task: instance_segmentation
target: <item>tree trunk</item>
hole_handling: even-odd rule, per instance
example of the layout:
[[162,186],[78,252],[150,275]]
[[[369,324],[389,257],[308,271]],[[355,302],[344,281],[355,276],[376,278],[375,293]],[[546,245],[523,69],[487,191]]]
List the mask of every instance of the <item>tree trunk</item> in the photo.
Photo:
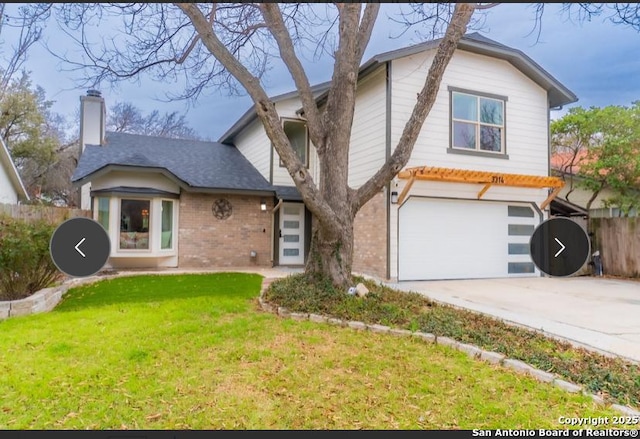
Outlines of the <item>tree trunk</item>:
[[591,225],[591,220],[590,209],[592,204],[595,200],[603,188],[602,184],[599,189],[595,191],[593,191],[592,195],[586,204],[587,218],[587,232],[590,237],[592,232]]
[[348,220],[346,224],[343,223],[339,225],[339,233],[333,233],[326,228],[320,223],[314,220],[310,251],[306,266],[306,274],[315,279],[319,279],[328,276],[334,286],[347,289],[351,284],[351,274],[352,270],[354,237],[353,232],[353,220]]
[[[350,199],[352,191],[348,185],[348,162],[349,144],[348,137],[336,135],[328,138],[326,143],[324,160],[320,160],[319,173],[319,188],[321,195],[331,208],[333,215],[321,217],[313,215],[313,230],[310,251],[306,268],[306,273],[312,277],[317,279],[328,276],[335,287],[347,289],[351,284],[351,274],[353,258],[354,238],[354,222],[355,214],[352,209]],[[331,130],[333,124],[328,124]],[[344,164],[339,167],[336,163]]]

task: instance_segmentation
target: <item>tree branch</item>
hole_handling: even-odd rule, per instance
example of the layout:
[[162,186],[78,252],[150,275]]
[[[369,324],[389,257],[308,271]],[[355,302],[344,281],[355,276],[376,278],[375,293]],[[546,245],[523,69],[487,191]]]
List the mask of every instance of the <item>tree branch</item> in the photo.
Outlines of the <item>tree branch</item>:
[[284,22],[278,3],[261,3],[260,8],[268,28],[275,39],[278,45],[280,56],[287,67],[296,85],[306,117],[310,138],[317,150],[323,151],[325,142],[325,131],[307,75],[299,59],[296,55],[292,40]]
[[283,128],[278,114],[273,104],[260,84],[259,79],[250,73],[242,63],[234,57],[216,35],[208,21],[196,4],[188,3],[175,3],[179,8],[188,16],[205,46],[245,88],[255,103],[256,111],[264,126],[266,132],[283,161],[296,186],[300,192],[308,207],[319,220],[334,228],[333,232],[338,233],[337,227],[333,226],[331,219],[336,216],[329,205],[324,201],[307,169],[301,162],[292,148]]
[[356,56],[359,64],[361,63],[363,55],[370,40],[373,28],[377,19],[380,7],[380,3],[368,3],[365,8],[363,17],[360,23],[357,39],[357,52]]

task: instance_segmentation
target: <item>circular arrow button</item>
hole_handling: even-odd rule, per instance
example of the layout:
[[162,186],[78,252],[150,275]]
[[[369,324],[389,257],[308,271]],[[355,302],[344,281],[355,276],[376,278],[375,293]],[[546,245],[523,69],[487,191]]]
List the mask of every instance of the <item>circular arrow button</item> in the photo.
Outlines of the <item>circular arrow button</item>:
[[533,261],[539,270],[551,276],[566,277],[574,274],[581,269],[588,259],[590,251],[590,242],[586,232],[579,224],[569,219],[560,217],[546,220],[535,229],[530,241],[530,253]]
[[105,229],[97,222],[88,218],[79,217],[70,219],[59,225],[53,234],[50,243],[50,254],[53,261],[59,270],[70,276],[77,277],[83,277],[92,275],[99,271],[105,264],[110,254],[110,239]]

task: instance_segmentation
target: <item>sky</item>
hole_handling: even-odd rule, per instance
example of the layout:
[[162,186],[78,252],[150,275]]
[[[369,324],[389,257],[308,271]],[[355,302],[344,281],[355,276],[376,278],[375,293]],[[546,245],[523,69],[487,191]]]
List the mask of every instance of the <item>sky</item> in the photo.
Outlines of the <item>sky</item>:
[[[553,118],[560,117],[572,106],[629,105],[640,98],[640,32],[626,26],[613,24],[604,15],[581,23],[560,12],[560,5],[546,4],[540,35],[535,31],[534,10],[527,4],[500,4],[487,11],[483,24],[477,31],[483,35],[505,45],[521,50],[577,95],[579,101],[551,114]],[[185,115],[189,125],[204,139],[216,140],[252,105],[249,96],[232,96],[214,89],[209,90],[196,102],[190,104],[184,101],[165,102],[166,92],[175,91],[179,84],[161,83],[142,76],[139,83],[120,83],[116,89],[102,88],[108,112],[109,106],[121,101],[131,102],[145,113],[158,109],[162,112],[175,111]],[[73,121],[80,105],[79,96],[86,94],[86,87],[77,87],[78,72],[69,73],[68,68],[46,50],[41,44],[31,49],[25,68],[30,71],[34,83],[43,87],[47,98],[54,101],[53,110]],[[390,20],[398,11],[398,3],[383,4],[363,61],[376,54],[417,43],[422,41],[413,29],[399,36],[401,28]],[[276,66],[266,75],[267,93],[274,95],[293,90],[294,86],[289,74],[282,66]],[[316,83],[330,80],[332,61],[328,56],[314,62],[304,61],[311,82]],[[63,50],[72,43],[54,24],[45,28],[44,39],[51,47]],[[108,34],[108,29],[101,29],[101,33]]]

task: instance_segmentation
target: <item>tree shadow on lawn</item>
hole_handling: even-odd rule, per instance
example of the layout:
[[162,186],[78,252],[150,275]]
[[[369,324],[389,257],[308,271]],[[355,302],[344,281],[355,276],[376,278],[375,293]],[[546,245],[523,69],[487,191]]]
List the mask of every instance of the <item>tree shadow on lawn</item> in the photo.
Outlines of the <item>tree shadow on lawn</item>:
[[203,274],[180,274],[136,275],[102,280],[92,284],[72,288],[67,291],[62,300],[56,307],[54,311],[76,311],[96,307],[130,303],[147,303],[215,296],[217,299],[234,300],[258,297],[263,277],[257,274],[220,272]]

